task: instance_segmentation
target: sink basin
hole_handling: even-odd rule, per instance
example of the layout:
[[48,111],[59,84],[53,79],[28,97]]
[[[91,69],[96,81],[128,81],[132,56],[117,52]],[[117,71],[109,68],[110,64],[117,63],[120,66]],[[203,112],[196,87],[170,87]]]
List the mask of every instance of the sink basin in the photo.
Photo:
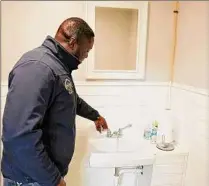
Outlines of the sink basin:
[[121,139],[111,138],[100,138],[98,139],[92,139],[90,140],[91,152],[90,160],[89,162],[91,167],[121,167],[132,166],[145,165],[149,165],[153,164],[154,158],[154,154],[147,145],[147,143],[139,142],[137,142],[133,139],[127,139],[119,138]]
[[92,153],[89,160],[89,166],[92,167],[115,168],[113,167],[133,167],[141,165],[147,166],[145,165],[152,165],[154,162],[154,154],[149,152],[144,151],[146,152],[124,153],[119,153],[121,152],[113,153]]
[[134,140],[119,138],[100,138],[98,139],[94,139],[90,140],[90,144],[93,150],[98,152],[132,152],[136,151],[143,145],[138,142],[135,142]]

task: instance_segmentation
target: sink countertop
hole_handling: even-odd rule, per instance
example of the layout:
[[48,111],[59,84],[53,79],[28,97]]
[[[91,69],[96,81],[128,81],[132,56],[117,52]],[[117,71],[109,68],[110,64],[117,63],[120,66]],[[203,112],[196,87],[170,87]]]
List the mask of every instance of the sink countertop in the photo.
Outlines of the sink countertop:
[[179,145],[175,145],[175,149],[172,151],[165,151],[159,150],[156,146],[156,144],[152,144],[149,139],[148,141],[144,139],[139,143],[142,144],[140,149],[140,147],[134,151],[120,152],[103,152],[93,148],[90,151],[89,158],[88,162],[90,167],[99,167],[103,168],[118,167],[129,167],[141,165],[152,165],[154,162],[156,154],[157,155],[165,155],[174,154],[183,155],[188,153],[187,149],[183,146]]

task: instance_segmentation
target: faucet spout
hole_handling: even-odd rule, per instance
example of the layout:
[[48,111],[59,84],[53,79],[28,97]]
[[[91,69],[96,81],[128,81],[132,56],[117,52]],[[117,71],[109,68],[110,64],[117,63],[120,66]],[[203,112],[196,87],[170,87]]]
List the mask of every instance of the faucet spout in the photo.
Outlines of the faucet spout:
[[122,131],[128,128],[132,127],[132,124],[129,124],[124,127],[122,128],[119,128],[120,131]]
[[113,138],[117,137],[117,138],[122,136],[122,131],[128,128],[132,127],[132,124],[129,124],[125,126],[125,127],[117,129],[119,130],[117,131],[111,132],[111,131],[109,128],[107,131],[107,135],[105,135],[109,138]]
[[129,124],[124,127],[122,128],[119,128],[118,132],[118,136],[120,137],[124,134],[122,133],[123,131],[123,130],[127,129],[133,126],[131,125],[133,124]]

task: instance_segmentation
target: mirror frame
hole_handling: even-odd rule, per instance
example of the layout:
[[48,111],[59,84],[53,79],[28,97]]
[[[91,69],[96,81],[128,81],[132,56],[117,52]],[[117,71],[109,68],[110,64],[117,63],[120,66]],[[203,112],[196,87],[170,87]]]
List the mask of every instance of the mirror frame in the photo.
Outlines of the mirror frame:
[[86,21],[95,32],[95,11],[96,7],[111,8],[118,8],[137,9],[138,11],[138,17],[139,15],[137,30],[137,42],[136,69],[134,70],[96,70],[95,67],[95,47],[93,47],[89,54],[88,58],[84,61],[86,61],[86,79],[121,79],[125,80],[128,79],[144,79],[145,75],[145,71],[146,57],[147,49],[148,15],[148,11],[149,5],[148,1],[86,1]]

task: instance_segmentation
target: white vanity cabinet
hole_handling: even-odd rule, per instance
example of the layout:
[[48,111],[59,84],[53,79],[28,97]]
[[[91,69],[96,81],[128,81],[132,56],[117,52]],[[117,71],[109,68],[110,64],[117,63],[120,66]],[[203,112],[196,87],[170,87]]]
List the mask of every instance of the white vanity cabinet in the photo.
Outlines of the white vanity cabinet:
[[181,153],[183,154],[177,153],[175,153],[169,154],[169,151],[167,155],[166,153],[164,154],[156,154],[155,163],[154,161],[153,168],[152,177],[151,186],[184,186],[184,180],[186,172],[187,162],[188,154],[186,153]]

